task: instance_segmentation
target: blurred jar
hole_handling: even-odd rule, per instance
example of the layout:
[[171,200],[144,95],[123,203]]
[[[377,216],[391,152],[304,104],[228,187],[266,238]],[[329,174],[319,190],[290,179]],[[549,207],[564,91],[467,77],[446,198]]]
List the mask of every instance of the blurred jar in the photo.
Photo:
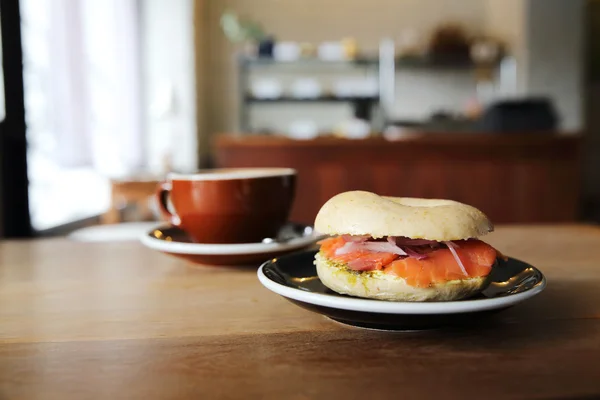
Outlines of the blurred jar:
[[294,42],[279,42],[275,44],[273,51],[273,58],[278,61],[294,61],[298,60],[301,56],[302,50],[299,44]]
[[301,56],[305,58],[311,57],[315,57],[316,49],[314,45],[310,43],[304,42],[300,44],[300,48]]
[[316,79],[310,78],[299,78],[294,81],[291,86],[290,91],[292,96],[296,98],[316,98],[320,96],[322,92],[322,88],[320,83]]
[[346,60],[346,55],[344,50],[344,46],[339,42],[323,42],[318,46],[317,53],[319,58],[326,61],[341,61]]
[[495,63],[498,59],[500,55],[500,48],[499,44],[491,40],[483,39],[478,39],[471,44],[470,54],[473,62],[477,64],[490,64]]
[[319,133],[318,126],[314,121],[310,120],[296,120],[291,123],[288,129],[287,136],[294,139],[301,140],[309,140],[317,137]]
[[358,45],[357,41],[353,38],[344,38],[341,43],[343,48],[345,57],[348,59],[355,59],[358,55]]
[[335,130],[334,135],[340,137],[351,139],[363,139],[369,137],[371,132],[370,123],[361,119],[354,118],[347,120],[340,123]]
[[278,98],[282,96],[283,90],[281,82],[279,80],[271,78],[260,78],[251,83],[251,92],[254,97],[261,99],[269,99]]

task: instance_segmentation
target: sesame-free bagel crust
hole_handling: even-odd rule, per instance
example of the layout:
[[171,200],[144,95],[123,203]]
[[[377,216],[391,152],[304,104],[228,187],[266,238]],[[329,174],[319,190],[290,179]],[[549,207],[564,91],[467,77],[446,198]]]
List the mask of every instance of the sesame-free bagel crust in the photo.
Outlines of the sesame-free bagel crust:
[[494,230],[492,224],[485,214],[476,208],[456,201],[448,200],[395,197],[380,196],[376,194],[364,191],[349,191],[334,196],[323,205],[317,215],[315,222],[315,230],[321,234],[332,235],[369,235],[374,238],[381,238],[387,236],[402,236],[415,239],[424,239],[438,241],[452,241],[480,237]]

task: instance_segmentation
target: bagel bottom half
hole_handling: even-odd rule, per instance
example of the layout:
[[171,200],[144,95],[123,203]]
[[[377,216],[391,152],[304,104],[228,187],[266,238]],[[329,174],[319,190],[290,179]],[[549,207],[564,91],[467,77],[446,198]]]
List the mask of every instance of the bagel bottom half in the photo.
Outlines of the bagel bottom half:
[[408,285],[404,279],[378,270],[374,271],[354,271],[341,264],[328,260],[322,253],[317,253],[314,261],[319,278],[326,287],[338,293],[357,297],[393,301],[410,301],[414,302],[435,301],[448,301],[464,299],[474,295],[484,289],[488,282],[487,277],[478,277],[449,281],[442,284],[436,284],[426,288],[420,288]]

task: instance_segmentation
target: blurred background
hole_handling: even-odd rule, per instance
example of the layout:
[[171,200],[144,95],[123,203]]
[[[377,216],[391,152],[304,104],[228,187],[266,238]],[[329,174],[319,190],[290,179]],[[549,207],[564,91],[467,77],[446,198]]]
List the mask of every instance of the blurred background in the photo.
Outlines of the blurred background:
[[120,227],[159,219],[152,197],[156,185],[171,171],[192,172],[201,168],[268,166],[294,167],[299,171],[298,190],[291,219],[310,224],[324,200],[343,190],[364,189],[387,195],[448,198],[466,202],[484,210],[495,223],[539,223],[600,222],[600,34],[600,1],[586,0],[328,0],[1,0],[2,70],[0,105],[0,237],[25,237],[70,234],[86,227]]

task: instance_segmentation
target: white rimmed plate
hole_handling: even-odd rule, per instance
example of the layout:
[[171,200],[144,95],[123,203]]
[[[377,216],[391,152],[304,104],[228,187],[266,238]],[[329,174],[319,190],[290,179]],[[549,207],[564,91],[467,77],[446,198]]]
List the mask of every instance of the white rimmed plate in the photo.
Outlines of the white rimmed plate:
[[546,287],[546,279],[538,269],[524,262],[511,258],[506,261],[499,260],[492,273],[489,286],[474,298],[459,301],[437,302],[395,302],[357,298],[338,294],[325,287],[319,279],[313,262],[316,251],[305,251],[267,261],[258,269],[258,279],[268,289],[282,296],[301,307],[324,315],[339,322],[355,326],[378,329],[397,330],[426,329],[468,322],[518,304],[540,293]]

